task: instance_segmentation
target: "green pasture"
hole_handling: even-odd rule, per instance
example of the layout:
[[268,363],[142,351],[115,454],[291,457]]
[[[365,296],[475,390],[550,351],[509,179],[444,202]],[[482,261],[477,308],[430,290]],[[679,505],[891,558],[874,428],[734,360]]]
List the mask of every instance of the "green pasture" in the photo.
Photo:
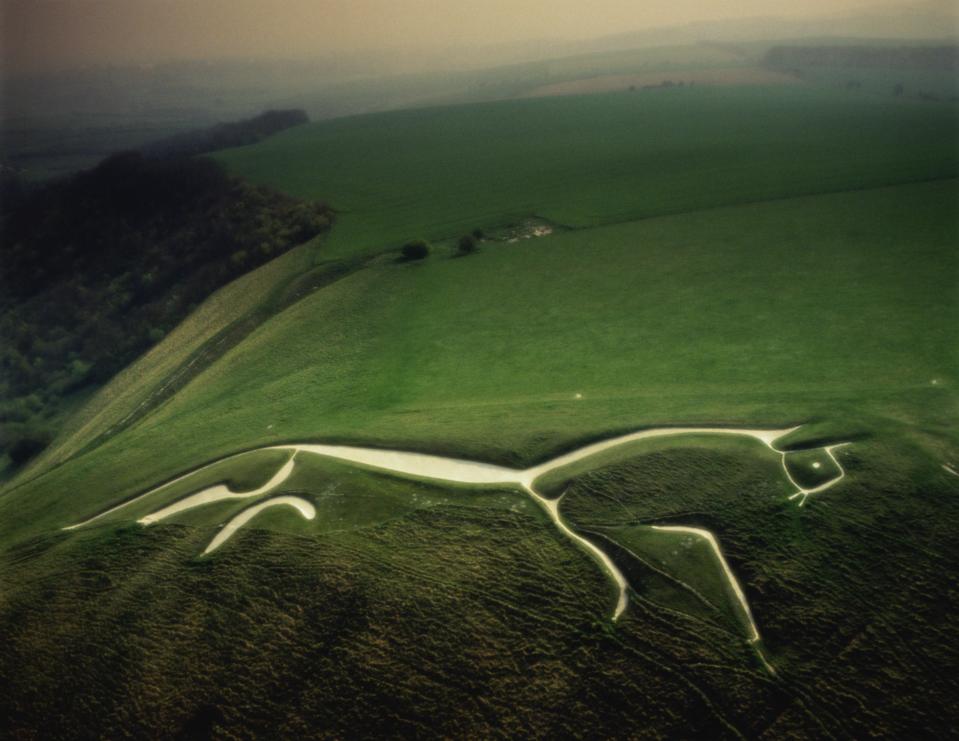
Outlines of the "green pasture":
[[503,224],[534,214],[567,226],[586,227],[750,202],[956,176],[956,106],[920,104],[800,88],[696,88],[497,102],[386,113],[321,122],[289,130],[254,146],[225,151],[215,156],[234,172],[300,196],[327,200],[338,212],[337,224],[325,249],[328,258],[370,252],[417,237],[436,239]]
[[[249,526],[296,534],[325,535],[373,527],[408,516],[419,510],[440,507],[469,507],[509,511],[533,516],[547,525],[543,513],[526,495],[518,491],[450,487],[432,482],[399,479],[380,472],[301,452],[297,457],[292,475],[273,492],[258,498],[229,500],[200,506],[174,515],[162,522],[210,528],[224,523],[251,505],[280,493],[298,496],[309,501],[316,509],[315,520],[309,521],[288,509],[269,509],[259,513]],[[103,519],[97,524],[118,523],[156,511],[176,500],[214,484],[225,483],[238,492],[255,489],[265,483],[291,455],[283,451],[255,451],[214,466]]]
[[891,428],[920,438],[944,456],[956,443],[950,424],[955,409],[957,298],[953,283],[956,267],[955,180],[718,209],[550,236],[513,245],[488,245],[468,259],[435,257],[418,264],[376,263],[317,291],[270,319],[133,428],[17,487],[0,499],[4,530],[40,527],[37,508],[67,520],[104,507],[104,484],[117,500],[213,458],[270,443],[313,440],[338,441],[418,450],[524,466],[589,439],[652,425],[715,424],[776,427],[810,422],[802,435],[836,441]]
[[858,93],[888,96],[894,95],[897,87],[901,86],[901,95],[913,99],[920,99],[923,95],[935,99],[927,100],[927,104],[933,104],[937,101],[950,101],[954,104],[959,98],[959,77],[954,72],[934,70],[905,70],[869,67],[847,67],[841,68],[826,66],[804,66],[799,68],[802,79],[817,85],[849,89],[850,82],[855,86],[852,90]]

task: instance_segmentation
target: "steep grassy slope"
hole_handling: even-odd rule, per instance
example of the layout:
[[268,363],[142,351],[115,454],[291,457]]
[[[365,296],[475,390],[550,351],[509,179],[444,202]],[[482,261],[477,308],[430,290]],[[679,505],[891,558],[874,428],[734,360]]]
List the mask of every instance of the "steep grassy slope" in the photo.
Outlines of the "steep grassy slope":
[[847,97],[812,90],[779,88],[718,90],[699,88],[484,104],[365,116],[297,127],[258,146],[225,151],[218,158],[239,174],[300,196],[326,198],[341,214],[327,254],[344,255],[398,244],[407,239],[448,237],[535,213],[561,224],[582,227],[737,203],[956,175],[957,154],[952,143],[957,124],[956,107]]
[[[608,594],[588,559],[555,540],[535,516],[465,508],[444,508],[357,533],[337,533],[320,540],[251,532],[221,560],[194,561],[197,530],[173,526],[142,532],[129,529],[33,543],[12,556],[30,561],[32,580],[4,584],[2,676],[10,678],[0,708],[13,733],[54,737],[89,728],[108,736],[126,732],[171,736],[197,728],[244,735],[287,735],[301,737],[379,737],[398,734],[445,734],[456,737],[575,734],[587,727],[605,735],[620,734],[637,725],[679,733],[683,728],[725,738],[733,728],[763,728],[791,700],[759,674],[712,670],[698,677],[678,663],[749,666],[742,644],[713,631],[712,641],[699,639],[694,622],[678,626],[668,613],[644,606],[644,619],[610,632],[603,619]],[[55,574],[64,561],[83,565],[64,578]],[[796,708],[797,724],[808,723],[808,713]]]
[[[745,587],[779,675],[765,674],[741,636],[724,620],[689,606],[682,587],[612,549],[637,586],[629,612],[615,628],[607,622],[611,591],[592,561],[553,533],[538,508],[503,506],[523,495],[502,492],[479,496],[316,465],[310,472],[312,497],[329,504],[318,536],[289,517],[241,533],[216,558],[198,559],[215,519],[199,512],[181,524],[142,528],[122,524],[30,539],[0,554],[1,629],[0,676],[7,678],[0,711],[14,735],[50,738],[88,729],[104,735],[197,733],[286,734],[304,737],[377,736],[399,732],[492,737],[631,733],[744,737],[948,735],[956,681],[937,668],[957,658],[948,607],[954,603],[956,487],[920,450],[885,437],[844,456],[851,480],[828,499],[802,510],[782,502],[786,490],[767,451],[748,445],[673,445],[576,478],[562,506],[567,517],[591,531],[641,522],[684,522],[714,528]],[[672,571],[690,582],[696,574]]]
[[58,464],[88,447],[94,446],[105,436],[117,434],[147,414],[178,391],[196,375],[227,350],[240,342],[263,320],[349,269],[348,265],[324,262],[318,265],[318,240],[299,246],[264,266],[243,276],[215,293],[174,330],[167,338],[119,374],[88,404],[70,418],[55,443],[22,474],[28,478],[32,471]]

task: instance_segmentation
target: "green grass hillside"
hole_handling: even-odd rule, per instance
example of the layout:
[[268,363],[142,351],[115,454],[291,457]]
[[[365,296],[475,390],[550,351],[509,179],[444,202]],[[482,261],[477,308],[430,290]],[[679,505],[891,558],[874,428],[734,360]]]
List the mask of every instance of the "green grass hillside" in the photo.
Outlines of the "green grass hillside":
[[[879,425],[919,424],[930,432],[947,430],[959,380],[953,342],[959,311],[954,289],[956,226],[950,216],[957,193],[955,180],[854,193],[820,196],[669,217],[562,234],[514,245],[489,246],[472,258],[434,258],[422,264],[381,264],[355,273],[315,293],[266,322],[139,425],[35,482],[49,490],[55,480],[108,480],[119,497],[218,455],[265,443],[313,439],[358,441],[526,464],[581,439],[646,425],[704,422],[778,425],[818,419],[849,434]],[[97,510],[98,486],[79,492],[60,490],[65,504],[81,515],[80,501]]]
[[290,130],[256,146],[225,151],[218,158],[237,173],[303,197],[325,198],[341,213],[326,254],[339,256],[397,245],[406,239],[447,237],[535,214],[563,225],[586,227],[725,205],[955,176],[958,162],[953,138],[959,121],[955,106],[931,105],[847,96],[802,88],[714,89],[702,87],[580,97],[555,98],[407,111],[322,122]]
[[[17,732],[40,728],[48,738],[82,726],[100,734],[202,735],[201,731],[329,737],[439,732],[453,737],[695,735],[719,738],[947,735],[956,683],[939,669],[955,658],[957,511],[959,379],[959,235],[955,107],[836,97],[805,90],[693,90],[513,102],[379,115],[306,127],[218,157],[248,177],[328,201],[340,210],[331,237],[299,248],[217,293],[174,333],[103,392],[45,457],[0,492],[0,679],[0,712]],[[639,444],[562,471],[547,482],[570,526],[594,539],[630,580],[630,606],[618,624],[609,620],[614,588],[592,559],[562,536],[529,495],[503,487],[479,490],[406,479],[302,454],[281,490],[316,507],[313,521],[276,507],[260,516],[211,557],[198,556],[220,526],[252,502],[222,501],[143,529],[133,520],[209,485],[257,488],[273,477],[285,454],[261,451],[225,461],[77,531],[61,530],[206,462],[273,443],[318,441],[415,450],[521,467],[611,433],[675,424],[781,427],[803,423],[786,459],[755,441],[694,437]],[[491,239],[463,258],[440,245],[423,261],[398,261],[392,248],[412,237],[439,239],[508,224],[534,215],[574,228],[514,243]],[[673,524],[714,532],[755,616],[772,675],[747,640],[745,613],[705,543],[653,529]],[[845,477],[799,508],[786,472],[810,486]],[[847,441],[834,462],[821,447]]]

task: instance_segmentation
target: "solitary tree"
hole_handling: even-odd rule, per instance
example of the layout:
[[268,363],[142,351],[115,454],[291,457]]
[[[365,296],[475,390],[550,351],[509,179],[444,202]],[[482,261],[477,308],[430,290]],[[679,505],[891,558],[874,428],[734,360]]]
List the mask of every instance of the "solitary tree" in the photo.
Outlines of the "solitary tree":
[[421,260],[427,257],[430,251],[429,245],[423,240],[415,240],[404,245],[401,250],[402,258],[408,261]]
[[461,255],[467,255],[476,251],[477,247],[477,240],[473,235],[468,234],[462,236],[458,241],[458,253]]

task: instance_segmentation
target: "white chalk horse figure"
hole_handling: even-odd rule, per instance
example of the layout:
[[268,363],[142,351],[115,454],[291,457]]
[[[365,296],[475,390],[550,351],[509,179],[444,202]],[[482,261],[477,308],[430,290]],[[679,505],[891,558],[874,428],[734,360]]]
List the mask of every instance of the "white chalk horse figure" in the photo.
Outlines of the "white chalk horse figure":
[[[142,517],[138,523],[150,525],[199,506],[229,500],[257,499],[280,489],[293,472],[297,455],[310,454],[352,463],[398,476],[475,486],[511,486],[526,492],[543,510],[561,533],[596,560],[617,588],[618,596],[612,615],[614,621],[618,620],[627,607],[629,584],[612,559],[595,543],[571,529],[559,513],[562,497],[548,498],[535,485],[548,474],[609,450],[642,440],[690,435],[723,435],[753,438],[780,455],[785,475],[796,491],[788,498],[803,506],[810,497],[834,486],[846,475],[834,453],[847,442],[821,448],[839,472],[836,476],[813,487],[804,487],[795,480],[786,463],[788,452],[775,447],[775,442],[795,431],[798,427],[771,430],[715,427],[665,427],[647,429],[590,444],[527,469],[516,469],[472,461],[418,453],[349,446],[305,443],[268,446],[257,450],[290,451],[290,457],[267,483],[253,491],[237,492],[222,484],[203,489]],[[312,504],[301,497],[285,495],[269,497],[245,509],[227,522],[204,550],[204,556],[218,549],[240,528],[261,512],[272,507],[290,507],[307,519],[314,519],[316,512]],[[758,646],[760,637],[742,589],[728,565],[714,536],[709,531],[684,527],[656,527],[657,530],[701,538],[708,543],[751,625],[749,641]],[[82,527],[227,459],[223,458],[184,475],[66,529]]]

